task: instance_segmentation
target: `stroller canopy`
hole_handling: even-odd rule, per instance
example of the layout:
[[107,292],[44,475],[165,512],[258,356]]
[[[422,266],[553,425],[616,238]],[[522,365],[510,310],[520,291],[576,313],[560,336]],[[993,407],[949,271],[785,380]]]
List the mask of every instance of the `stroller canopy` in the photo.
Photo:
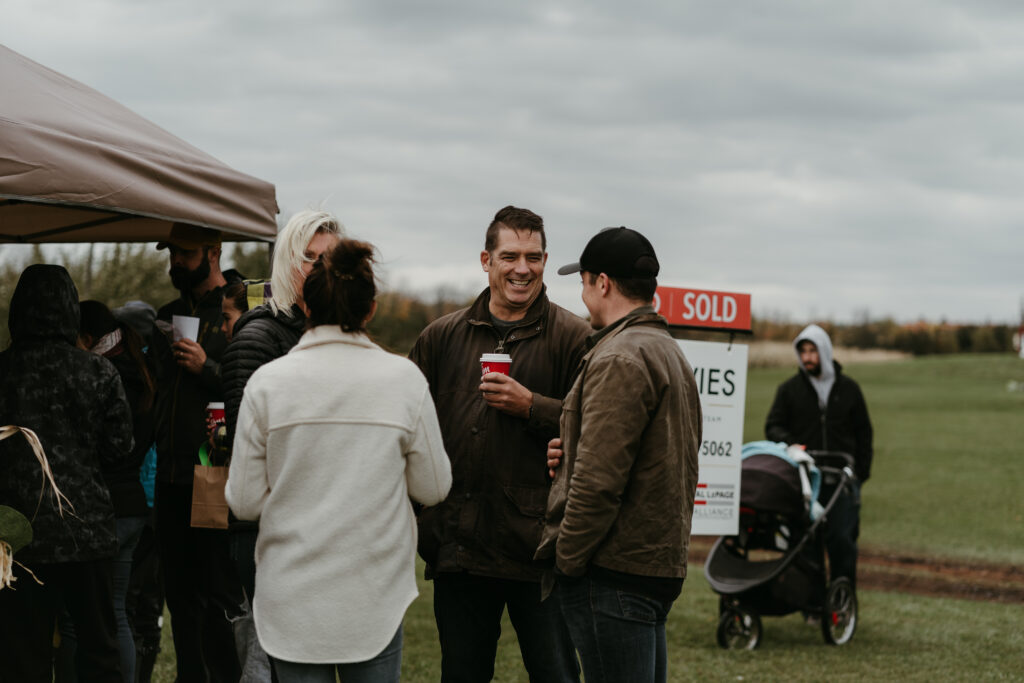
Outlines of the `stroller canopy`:
[[[757,441],[744,444],[742,450],[740,505],[760,511],[773,512],[792,518],[802,518],[808,511],[804,501],[804,494],[800,474],[800,465],[787,450],[787,445],[781,442]],[[816,503],[821,482],[821,472],[812,464],[808,465],[811,507],[810,518],[815,519],[821,507]]]

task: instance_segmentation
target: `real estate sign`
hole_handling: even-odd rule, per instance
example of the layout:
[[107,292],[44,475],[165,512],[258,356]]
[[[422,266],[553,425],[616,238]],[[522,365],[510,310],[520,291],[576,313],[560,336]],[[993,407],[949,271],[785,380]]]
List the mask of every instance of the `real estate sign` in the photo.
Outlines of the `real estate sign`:
[[748,346],[738,344],[683,340],[677,340],[692,368],[698,385],[703,415],[703,433],[699,453],[699,473],[692,527],[692,535],[733,535],[738,534],[741,457],[747,376]]

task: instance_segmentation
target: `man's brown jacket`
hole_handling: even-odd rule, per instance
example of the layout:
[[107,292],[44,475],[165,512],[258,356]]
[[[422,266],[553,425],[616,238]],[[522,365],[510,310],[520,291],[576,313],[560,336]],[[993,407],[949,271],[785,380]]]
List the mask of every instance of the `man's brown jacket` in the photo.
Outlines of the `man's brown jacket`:
[[[532,559],[539,541],[550,484],[546,456],[548,440],[557,436],[561,404],[583,352],[585,339],[592,330],[584,320],[550,302],[543,290],[522,320],[502,336],[491,322],[488,288],[470,307],[437,319],[422,332],[409,356],[421,368],[430,385],[453,475],[452,489],[444,503],[423,510],[419,516],[419,552],[426,562],[428,579],[438,572],[467,572],[478,575],[519,580],[540,580],[542,565]],[[533,392],[533,408],[529,419],[514,417],[487,405],[480,391],[480,355],[494,352],[511,354],[511,377]]]
[[684,578],[698,470],[698,451],[702,435],[702,414],[694,375],[675,340],[669,334],[665,320],[645,306],[597,334],[597,343],[585,356],[576,380],[564,401],[561,422],[564,457],[551,489],[542,541],[536,556],[540,559],[555,557],[557,570],[568,576],[581,576],[593,565],[624,573],[651,577]]

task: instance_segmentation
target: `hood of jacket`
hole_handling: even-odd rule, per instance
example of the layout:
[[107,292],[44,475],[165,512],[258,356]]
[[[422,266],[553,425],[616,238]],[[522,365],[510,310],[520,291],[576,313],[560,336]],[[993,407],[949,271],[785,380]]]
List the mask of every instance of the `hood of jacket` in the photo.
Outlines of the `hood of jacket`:
[[[819,406],[825,406],[836,377],[836,370],[833,361],[833,350],[830,338],[824,329],[812,323],[803,329],[794,340],[794,349],[800,369],[811,383],[818,395],[819,401]],[[816,347],[818,352],[821,371],[819,375],[815,376],[807,372],[800,361],[799,344],[804,341],[811,341]]]
[[8,325],[12,342],[19,344],[29,340],[58,339],[74,345],[78,337],[80,325],[80,313],[77,289],[66,269],[59,265],[35,264],[25,269],[20,277],[11,300]]

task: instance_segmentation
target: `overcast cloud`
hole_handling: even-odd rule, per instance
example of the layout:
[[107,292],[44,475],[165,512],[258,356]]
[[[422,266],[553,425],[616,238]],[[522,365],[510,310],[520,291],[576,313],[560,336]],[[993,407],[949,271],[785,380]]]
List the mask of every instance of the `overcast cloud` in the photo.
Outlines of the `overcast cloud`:
[[1016,322],[1024,289],[1021,219],[1024,203],[1024,6],[1014,2],[630,2],[354,2],[290,0],[275,5],[235,1],[36,0],[5,5],[0,40],[13,50],[97,89],[221,160],[275,184],[283,215],[320,203],[337,214],[351,234],[379,245],[389,286],[427,293],[443,285],[474,293],[487,283],[478,263],[484,229],[496,210],[509,203],[534,209],[546,219],[550,257],[547,281],[553,299],[580,313],[578,277],[559,278],[552,267],[575,260],[589,237],[603,226],[624,224],[646,233],[659,252],[662,284],[750,292],[755,313],[848,320],[856,316]]

